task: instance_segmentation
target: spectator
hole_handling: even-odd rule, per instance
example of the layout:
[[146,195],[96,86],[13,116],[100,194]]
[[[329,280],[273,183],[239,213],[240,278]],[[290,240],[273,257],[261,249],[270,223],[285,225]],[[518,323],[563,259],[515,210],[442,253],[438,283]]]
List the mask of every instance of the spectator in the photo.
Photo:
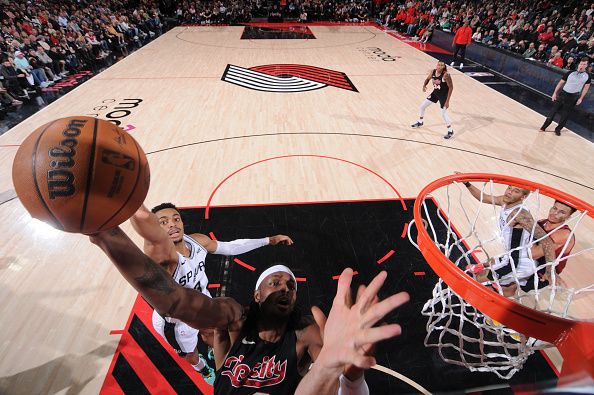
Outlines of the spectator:
[[573,71],[576,70],[577,65],[573,56],[569,56],[567,59],[565,64],[563,68],[567,70]]
[[537,52],[537,48],[536,50],[534,42],[531,42],[528,47],[524,52],[522,55],[525,58],[532,58]]
[[538,37],[538,40],[546,45],[547,44],[552,40],[553,40],[554,35],[552,26],[551,26],[547,28],[546,32],[541,33]]
[[29,93],[34,93],[34,90],[26,90],[31,87],[31,86],[26,78],[26,73],[16,69],[13,64],[10,58],[7,57],[0,68],[0,74],[3,78],[4,83],[8,93],[17,97],[27,99],[29,98]]
[[483,36],[482,32],[481,27],[477,27],[475,32],[472,36],[472,40],[477,42],[481,42]]
[[561,51],[558,51],[549,59],[548,64],[554,66],[555,66],[559,68],[563,68],[564,64],[564,61],[562,57],[561,56]]
[[483,41],[482,39],[483,44],[491,45],[495,45],[497,41],[496,39],[495,32],[494,30],[490,30],[488,34],[485,37],[484,35]]
[[14,66],[19,70],[26,75],[32,75],[34,83],[43,88],[49,86],[49,82],[47,77],[44,71],[38,68],[35,68],[29,64],[29,62],[21,51],[16,51],[15,53]]
[[469,26],[468,20],[465,20],[462,27],[460,27],[456,32],[452,44],[454,48],[453,60],[450,66],[454,66],[457,60],[458,54],[460,52],[461,59],[460,64],[460,68],[463,68],[465,57],[466,46],[470,44],[472,36],[472,30]]

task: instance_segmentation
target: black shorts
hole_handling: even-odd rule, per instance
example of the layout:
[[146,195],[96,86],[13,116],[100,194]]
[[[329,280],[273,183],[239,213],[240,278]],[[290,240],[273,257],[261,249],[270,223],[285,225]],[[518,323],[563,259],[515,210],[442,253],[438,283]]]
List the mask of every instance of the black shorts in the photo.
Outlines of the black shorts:
[[434,90],[427,98],[427,100],[431,101],[431,102],[436,103],[439,101],[441,109],[442,108],[444,108],[447,98],[447,96],[435,94],[437,93]]
[[[546,280],[542,280],[539,275],[545,274],[545,270],[541,268],[541,270],[529,277],[526,282],[526,285],[522,286],[521,288],[524,292],[528,292],[532,290],[539,289],[543,288],[551,284]],[[536,275],[538,277],[536,287],[534,281]]]

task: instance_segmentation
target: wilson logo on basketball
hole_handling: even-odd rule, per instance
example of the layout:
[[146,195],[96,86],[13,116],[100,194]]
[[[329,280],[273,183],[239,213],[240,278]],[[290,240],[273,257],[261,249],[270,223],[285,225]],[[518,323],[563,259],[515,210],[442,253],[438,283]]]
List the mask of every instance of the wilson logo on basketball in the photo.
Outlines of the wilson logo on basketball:
[[355,92],[359,92],[345,73],[313,66],[293,64],[276,64],[257,66],[249,68],[245,68],[229,64],[226,69],[221,79],[224,81],[250,89],[261,91],[286,93],[297,92],[305,92],[319,89],[330,86]]
[[48,151],[49,157],[54,158],[49,164],[52,169],[49,169],[47,173],[47,182],[49,197],[51,199],[58,197],[64,197],[73,195],[75,191],[74,182],[74,175],[69,169],[75,165],[74,157],[76,153],[75,147],[78,143],[77,138],[81,133],[81,128],[85,125],[87,121],[74,119],[69,122],[66,129],[61,134],[66,138],[59,142],[59,146],[54,146]]

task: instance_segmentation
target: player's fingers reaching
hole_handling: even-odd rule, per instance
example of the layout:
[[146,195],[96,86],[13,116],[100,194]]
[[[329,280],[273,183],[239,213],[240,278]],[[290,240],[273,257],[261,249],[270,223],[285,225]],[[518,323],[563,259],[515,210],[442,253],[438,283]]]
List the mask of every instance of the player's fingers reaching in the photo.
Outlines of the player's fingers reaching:
[[400,293],[393,295],[386,299],[371,306],[363,315],[360,323],[361,327],[369,327],[373,325],[391,311],[405,303],[409,301],[409,295],[405,292],[400,292]]
[[317,306],[313,306],[311,309],[315,322],[316,322],[320,329],[320,334],[323,339],[327,318],[323,312]]
[[292,239],[289,237],[285,235],[277,235],[273,236],[269,236],[269,244],[272,245],[283,244],[288,245],[292,245],[293,243]]
[[333,306],[337,305],[344,305],[347,300],[347,295],[350,294],[350,286],[353,274],[352,268],[345,268],[341,274],[338,280],[337,292],[333,302]]
[[361,295],[357,303],[357,304],[362,314],[369,308],[374,298],[383,284],[387,276],[387,272],[382,271],[374,278]]
[[359,302],[361,297],[364,292],[366,288],[366,286],[364,285],[359,285],[356,296],[355,303]]
[[389,339],[395,336],[399,336],[402,332],[402,328],[397,324],[391,324],[372,328],[368,328],[361,331],[354,340],[355,342],[355,346],[361,353],[365,353],[364,352],[362,347],[367,346],[371,343],[376,343],[383,340]]

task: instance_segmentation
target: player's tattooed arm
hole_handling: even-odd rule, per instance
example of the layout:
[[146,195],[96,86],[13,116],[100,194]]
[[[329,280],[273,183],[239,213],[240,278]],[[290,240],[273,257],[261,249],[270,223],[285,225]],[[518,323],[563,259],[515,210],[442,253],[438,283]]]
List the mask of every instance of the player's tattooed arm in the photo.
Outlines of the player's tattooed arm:
[[[535,225],[534,219],[528,210],[520,210],[516,215],[514,211],[511,215],[516,223],[523,228],[530,232],[534,232],[534,240],[540,240],[539,243],[542,246],[545,259],[547,263],[554,262],[556,258],[555,253],[555,247],[553,241],[547,236],[547,232],[537,223]],[[546,267],[546,275],[550,275],[551,266],[550,265]]]
[[139,276],[134,279],[141,287],[154,290],[159,291],[165,294],[171,294],[175,289],[176,284],[166,270],[161,266],[155,265],[151,258],[146,255],[144,265],[144,272]]
[[174,282],[169,273],[141,251],[120,228],[116,228],[111,230],[98,233],[90,236],[92,242],[100,247],[131,285],[161,314],[179,319],[196,328],[226,328],[234,322],[241,320],[243,308],[231,298],[218,298],[212,299],[195,290],[184,288]]

